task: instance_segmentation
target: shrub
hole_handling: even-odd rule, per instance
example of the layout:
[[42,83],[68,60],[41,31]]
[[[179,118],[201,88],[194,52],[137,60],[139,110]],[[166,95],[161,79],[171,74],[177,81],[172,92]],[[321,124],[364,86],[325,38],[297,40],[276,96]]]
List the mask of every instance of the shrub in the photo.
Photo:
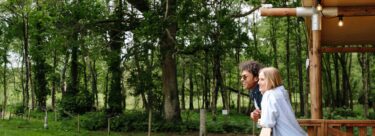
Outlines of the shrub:
[[107,127],[107,122],[106,118],[105,113],[101,112],[90,112],[86,114],[81,116],[80,121],[81,119],[81,127],[82,127],[89,130],[96,130],[103,129]]
[[21,104],[16,104],[14,107],[14,114],[18,116],[22,116],[24,113],[25,115],[26,107]]
[[[372,120],[375,120],[375,112],[370,112],[368,118]],[[374,129],[373,131],[375,131]]]
[[335,119],[341,119],[351,117],[355,117],[357,116],[355,112],[355,111],[352,110],[348,108],[337,108],[330,114],[332,114],[332,118]]

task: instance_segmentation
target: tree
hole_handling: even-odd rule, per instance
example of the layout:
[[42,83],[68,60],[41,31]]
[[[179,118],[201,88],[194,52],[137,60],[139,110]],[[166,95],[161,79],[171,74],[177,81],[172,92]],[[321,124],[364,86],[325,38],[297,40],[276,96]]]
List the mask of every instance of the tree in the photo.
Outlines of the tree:
[[177,0],[164,0],[161,5],[168,5],[164,9],[164,15],[165,27],[162,34],[160,38],[160,48],[162,68],[163,93],[164,95],[164,111],[166,121],[171,122],[180,122],[181,120],[179,101],[178,96],[176,68],[176,56],[174,55],[176,51],[175,48],[176,44],[176,40],[177,24],[176,18]]
[[[44,38],[42,34],[45,33],[45,27],[47,26],[42,26],[42,24],[41,20],[44,19],[41,17],[47,17],[47,15],[43,14],[47,12],[42,11],[41,2],[40,4],[38,0],[36,2],[37,7],[35,13],[30,17],[36,20],[34,21],[33,19],[33,26],[35,26],[35,29],[33,33],[32,31],[32,38],[34,45],[35,46],[31,48],[31,55],[35,64],[33,71],[34,71],[35,91],[36,98],[37,102],[37,109],[40,110],[44,110],[46,109],[47,91],[47,79],[46,81],[47,66],[45,62],[45,56],[46,58],[44,47]],[[49,23],[44,23],[47,24]]]
[[[123,31],[120,29],[113,29],[109,32],[110,38],[110,46],[109,44],[110,49],[108,58],[109,62],[108,61],[110,75],[111,79],[110,80],[110,85],[108,101],[108,108],[107,112],[110,114],[115,114],[122,113],[122,108],[123,106],[121,105],[122,101],[123,94],[121,92],[122,89],[121,84],[122,76],[122,72],[120,68],[121,60],[120,53],[121,55],[121,48],[123,44],[123,40],[122,35]],[[124,6],[122,0],[118,0],[116,3],[115,13],[114,17],[120,20],[115,22],[114,26],[122,26],[121,24],[121,19],[123,16],[123,10]]]
[[360,104],[362,100],[363,103],[364,111],[364,117],[367,118],[369,113],[368,112],[369,104],[370,84],[369,86],[370,80],[370,64],[369,66],[370,61],[370,57],[368,53],[361,53],[363,54],[358,54],[358,60],[362,70],[362,87],[363,93],[362,93],[360,98],[364,98],[363,99],[359,99],[360,101],[359,100]]
[[1,44],[0,52],[0,56],[3,58],[0,60],[0,64],[3,64],[2,78],[3,86],[3,101],[1,109],[1,115],[2,119],[6,119],[5,118],[7,107],[8,96],[7,93],[8,91],[7,84],[8,86],[7,81],[8,78],[7,73],[8,70],[7,66],[9,62],[8,59],[8,50],[9,48],[6,42],[5,37],[3,33],[4,30],[6,29],[4,23],[0,23],[0,46]]

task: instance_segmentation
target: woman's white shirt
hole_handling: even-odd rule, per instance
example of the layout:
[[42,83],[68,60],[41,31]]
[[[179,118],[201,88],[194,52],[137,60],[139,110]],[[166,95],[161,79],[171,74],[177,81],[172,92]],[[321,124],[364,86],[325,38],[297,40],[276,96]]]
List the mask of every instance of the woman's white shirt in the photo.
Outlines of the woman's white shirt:
[[291,106],[288,93],[282,85],[278,87],[264,92],[261,104],[262,109],[261,114],[261,118],[259,121],[259,125],[266,128],[272,128],[272,130],[273,136],[305,136],[307,135],[305,131],[300,127],[295,117],[295,115]]

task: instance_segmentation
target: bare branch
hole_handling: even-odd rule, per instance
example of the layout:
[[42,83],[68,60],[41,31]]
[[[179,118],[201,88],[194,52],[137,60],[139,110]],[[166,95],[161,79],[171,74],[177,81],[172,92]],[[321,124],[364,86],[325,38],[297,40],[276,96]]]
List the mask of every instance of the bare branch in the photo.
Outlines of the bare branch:
[[232,18],[237,18],[244,17],[254,12],[260,8],[262,6],[258,6],[249,11],[244,13],[242,13],[231,15]]

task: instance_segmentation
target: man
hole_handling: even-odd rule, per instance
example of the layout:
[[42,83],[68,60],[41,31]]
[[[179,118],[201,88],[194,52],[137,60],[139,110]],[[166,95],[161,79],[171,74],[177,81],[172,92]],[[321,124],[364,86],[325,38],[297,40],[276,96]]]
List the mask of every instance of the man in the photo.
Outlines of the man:
[[261,111],[261,105],[262,95],[260,91],[259,92],[258,79],[259,81],[258,75],[260,70],[263,66],[257,62],[255,61],[244,61],[246,62],[242,62],[239,66],[241,71],[241,81],[244,89],[249,90],[250,97],[254,104],[255,109],[250,113],[250,117],[254,120],[253,121],[257,122],[260,117]]

